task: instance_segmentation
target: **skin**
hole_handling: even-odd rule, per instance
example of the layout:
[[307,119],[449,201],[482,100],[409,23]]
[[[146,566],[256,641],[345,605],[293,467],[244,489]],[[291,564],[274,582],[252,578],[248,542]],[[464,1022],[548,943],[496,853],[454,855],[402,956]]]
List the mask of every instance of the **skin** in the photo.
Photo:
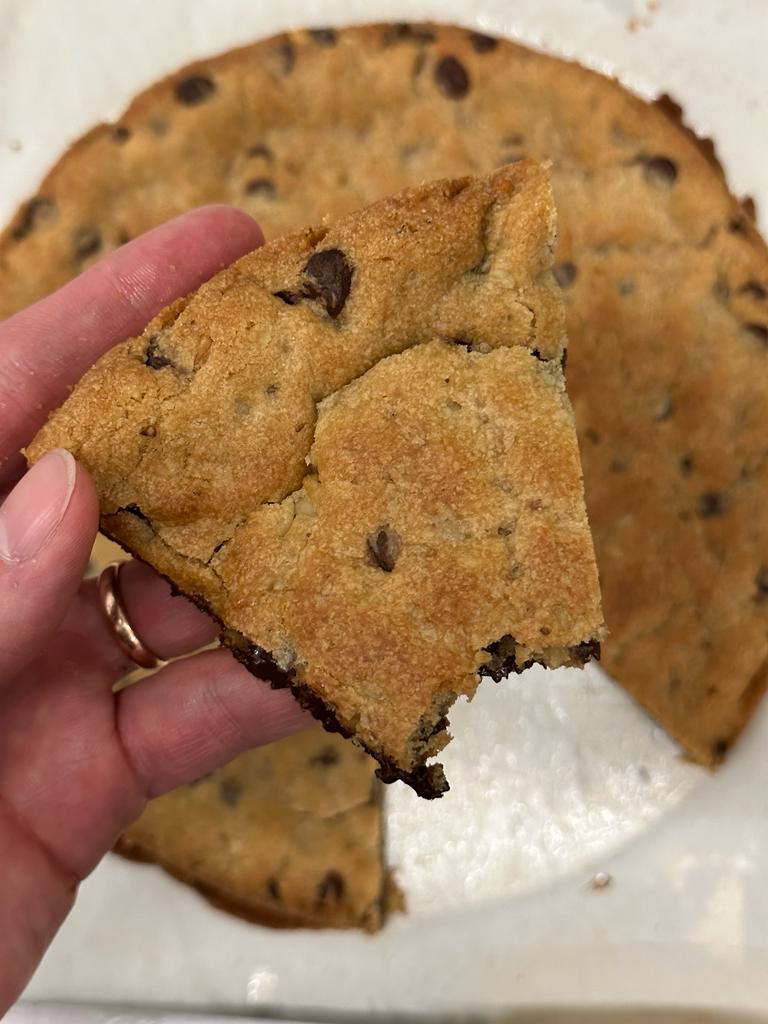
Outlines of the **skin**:
[[[70,490],[64,513],[57,518],[54,487],[47,508],[46,478],[38,472],[34,488],[23,484],[0,512],[15,515],[43,516],[50,529],[32,558],[0,553],[0,866],[0,1015],[18,997],[73,903],[79,885],[151,798],[223,765],[245,749],[275,740],[306,725],[309,720],[287,693],[269,690],[221,650],[210,650],[172,663],[133,686],[114,693],[112,685],[133,667],[118,648],[98,604],[95,581],[82,581],[98,522],[98,501],[87,471],[63,458],[70,471]],[[140,331],[157,311],[263,241],[259,227],[243,213],[224,207],[207,207],[182,216],[122,247],[53,295],[0,324],[0,494],[8,495],[24,476],[26,466],[20,451],[87,368],[110,346]],[[188,654],[215,639],[214,624],[146,567],[133,562],[121,572],[121,590],[133,627],[146,644],[164,659]]]

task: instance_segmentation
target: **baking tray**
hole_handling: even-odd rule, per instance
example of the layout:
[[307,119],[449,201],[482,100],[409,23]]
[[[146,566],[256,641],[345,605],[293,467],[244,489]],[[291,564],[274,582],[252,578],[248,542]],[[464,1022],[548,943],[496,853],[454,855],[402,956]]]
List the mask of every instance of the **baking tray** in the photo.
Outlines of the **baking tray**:
[[[451,715],[457,737],[444,756],[453,791],[428,805],[399,784],[387,790],[388,847],[411,908],[375,938],[354,933],[272,932],[226,916],[155,868],[108,857],[83,886],[78,902],[26,993],[29,999],[275,1010],[339,1013],[483,1012],[520,1006],[692,1006],[752,1010],[768,1008],[768,715],[763,708],[724,769],[714,777],[687,763],[672,742],[594,666],[583,672],[534,670],[501,686],[485,685],[471,707],[459,705]],[[115,117],[138,90],[187,61],[293,26],[410,19],[452,20],[511,37],[615,75],[643,96],[672,93],[697,131],[714,136],[733,189],[756,198],[764,231],[768,206],[768,163],[765,152],[768,99],[768,8],[763,0],[443,0],[423,3],[303,0],[284,6],[250,0],[0,0],[0,219],[6,220],[67,144],[96,121]]]

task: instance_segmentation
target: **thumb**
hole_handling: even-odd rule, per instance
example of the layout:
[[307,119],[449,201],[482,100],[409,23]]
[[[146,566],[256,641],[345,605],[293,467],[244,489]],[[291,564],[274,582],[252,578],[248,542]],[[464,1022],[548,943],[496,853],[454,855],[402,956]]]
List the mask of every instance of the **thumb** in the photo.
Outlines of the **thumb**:
[[98,503],[91,478],[67,450],[55,449],[45,454],[22,478],[0,507],[0,686],[45,649],[46,642],[61,621],[79,586],[98,527]]

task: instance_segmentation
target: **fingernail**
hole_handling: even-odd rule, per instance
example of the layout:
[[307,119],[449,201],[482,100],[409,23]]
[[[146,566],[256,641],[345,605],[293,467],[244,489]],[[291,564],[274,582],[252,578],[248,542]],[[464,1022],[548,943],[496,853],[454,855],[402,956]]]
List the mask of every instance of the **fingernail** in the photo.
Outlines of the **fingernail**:
[[0,508],[0,558],[7,562],[22,562],[35,557],[62,521],[70,501],[76,478],[76,463],[72,455],[64,449],[54,449],[46,454],[29,470],[12,491]]

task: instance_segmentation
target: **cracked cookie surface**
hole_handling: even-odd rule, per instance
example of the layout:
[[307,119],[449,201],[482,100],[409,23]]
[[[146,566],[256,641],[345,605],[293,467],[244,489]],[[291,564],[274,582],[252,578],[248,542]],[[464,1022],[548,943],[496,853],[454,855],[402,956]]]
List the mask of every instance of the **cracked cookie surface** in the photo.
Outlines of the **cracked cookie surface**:
[[440,765],[424,764],[448,741],[446,712],[458,695],[472,696],[480,675],[498,671],[500,642],[507,670],[531,664],[584,664],[603,634],[597,575],[584,505],[577,443],[562,371],[564,336],[562,301],[550,269],[556,224],[548,178],[541,166],[522,161],[485,178],[438,182],[405,192],[327,226],[280,239],[248,255],[160,314],[140,336],[113,349],[90,371],[28,449],[32,460],[53,446],[66,446],[91,471],[100,494],[103,529],[170,579],[224,624],[223,639],[250,669],[293,691],[326,725],[358,740],[379,760],[383,779],[402,778],[427,797],[447,788]]
[[381,810],[381,786],[373,776],[373,761],[352,745],[315,728],[269,746],[243,754],[221,770],[151,801],[140,818],[122,835],[116,850],[130,858],[156,862],[184,881],[194,886],[216,905],[257,922],[278,927],[357,927],[376,932],[385,920],[391,888],[384,862]]
[[66,281],[100,254],[189,207],[209,202],[231,202],[256,216],[269,238],[431,178],[484,172],[524,155],[550,160],[559,221],[556,276],[563,286],[569,339],[568,381],[582,452],[587,497],[610,633],[601,662],[700,762],[717,762],[740,731],[768,683],[768,467],[766,439],[768,435],[768,254],[749,213],[729,192],[711,144],[691,136],[669,98],[649,105],[609,78],[509,42],[451,26],[394,24],[284,34],[185,68],[140,94],[116,125],[100,125],[70,149],[0,238],[0,315],[8,314]]

